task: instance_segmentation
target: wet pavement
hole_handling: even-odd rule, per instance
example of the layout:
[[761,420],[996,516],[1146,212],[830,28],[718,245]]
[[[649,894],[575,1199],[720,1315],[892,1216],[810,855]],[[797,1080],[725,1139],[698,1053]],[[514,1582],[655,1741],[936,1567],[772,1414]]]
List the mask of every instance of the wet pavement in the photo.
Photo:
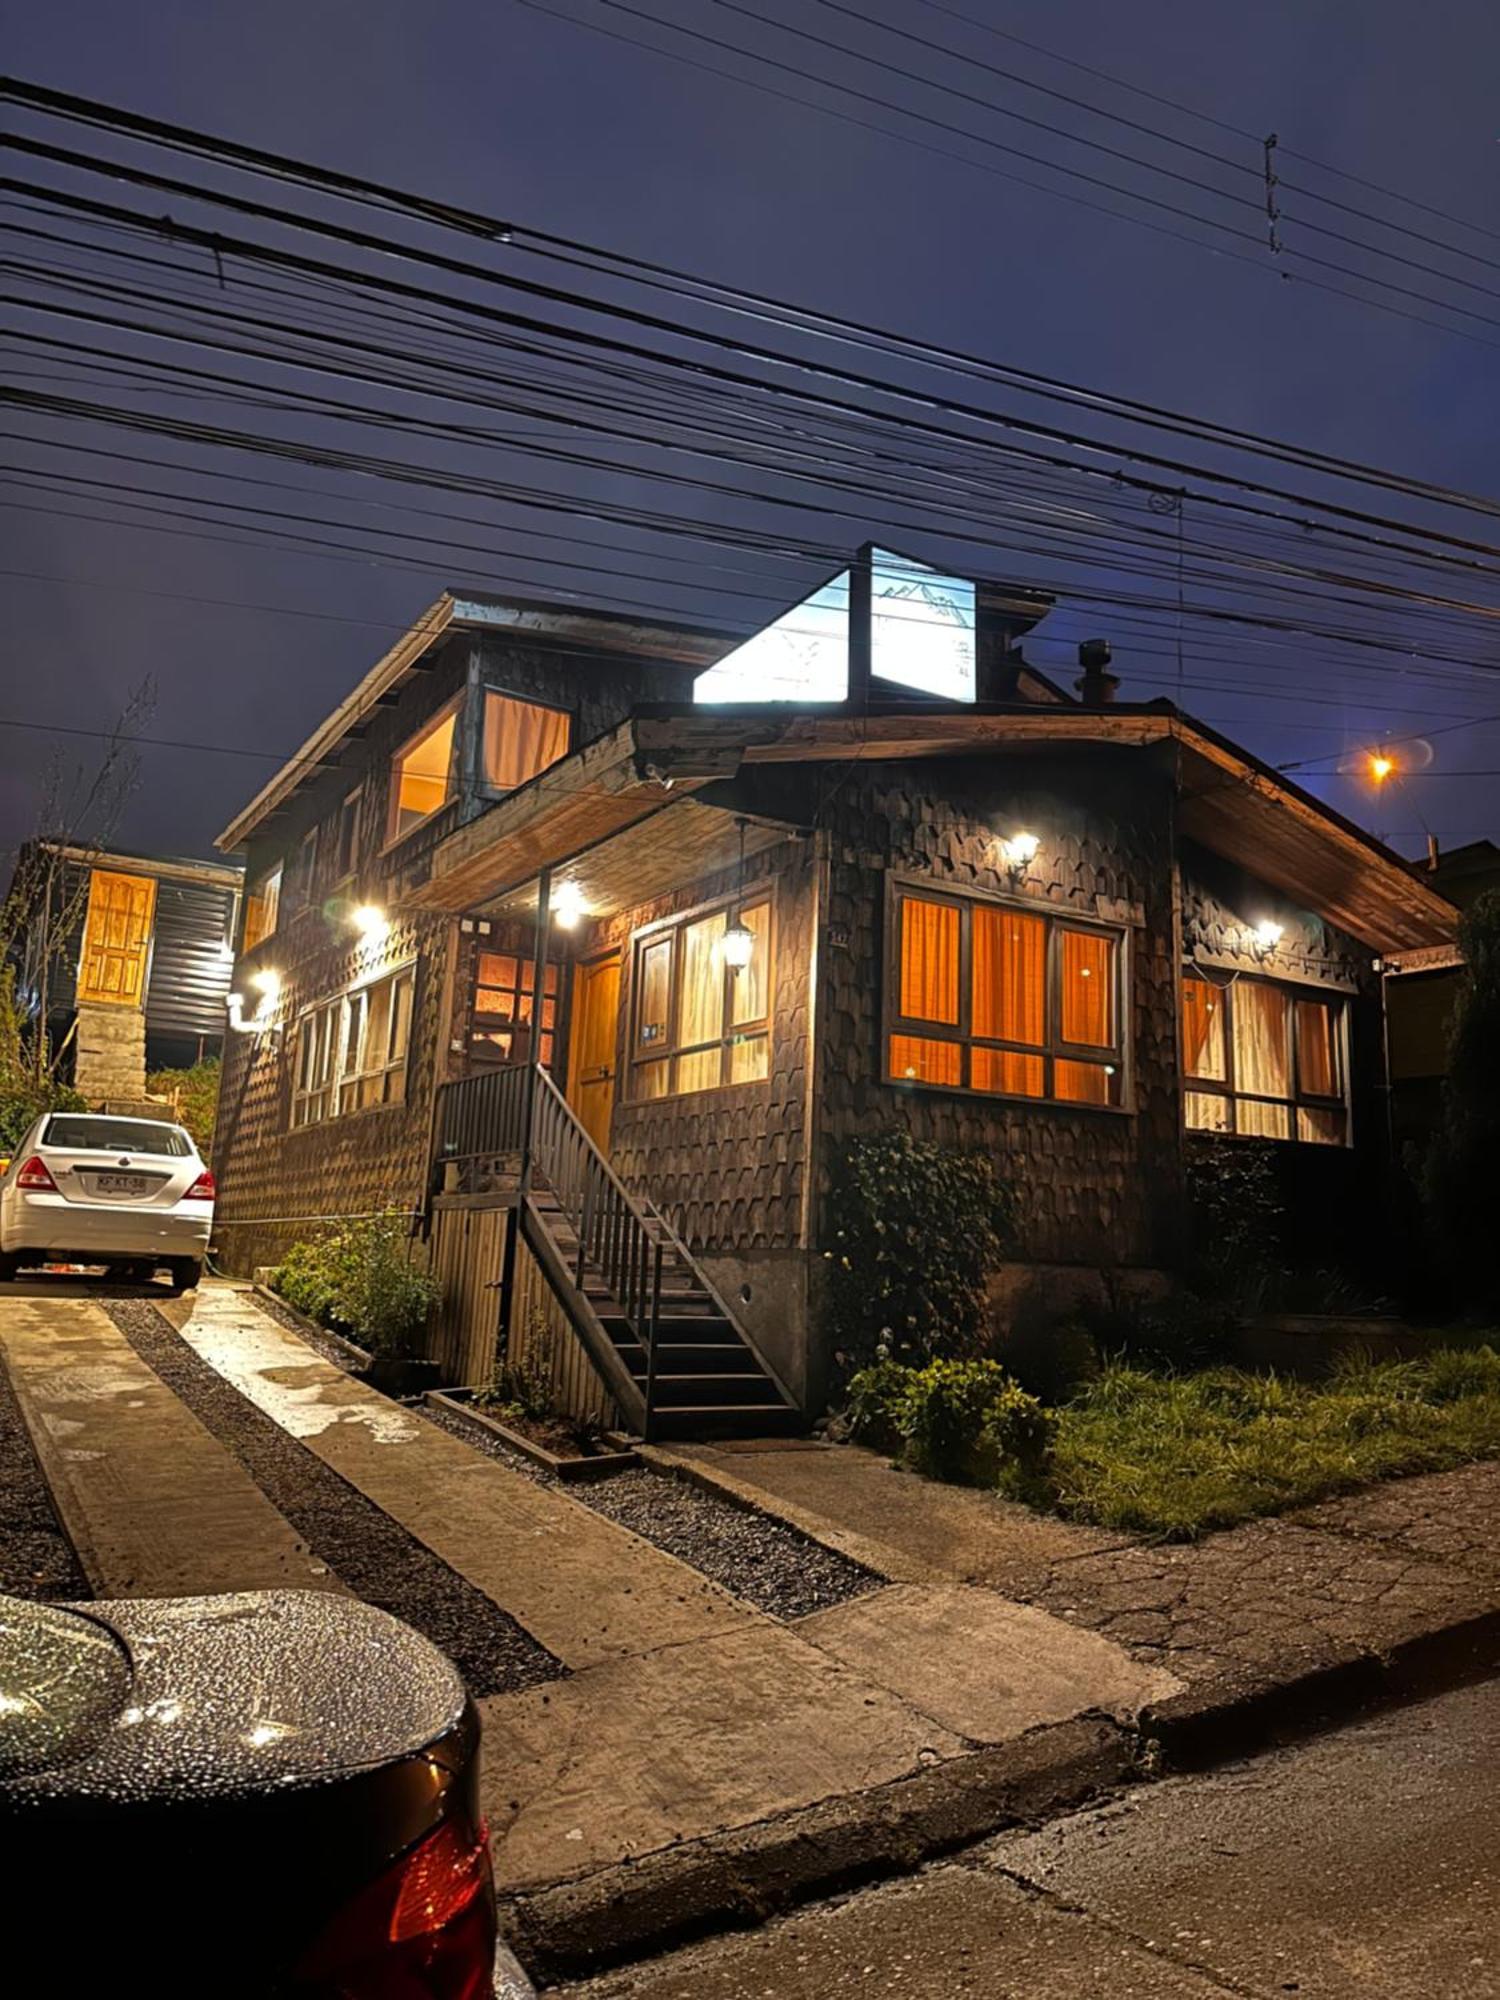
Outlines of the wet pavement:
[[1489,1682],[1365,1719],[1344,1729],[1207,1775],[1170,1779],[1030,1831],[1003,1835],[903,1882],[811,1907],[760,1930],[685,1950],[557,1992],[568,2000],[865,2000],[1071,2000],[1098,1995],[1113,2000],[1280,2000],[1494,2000],[1500,1985],[1500,1683]]

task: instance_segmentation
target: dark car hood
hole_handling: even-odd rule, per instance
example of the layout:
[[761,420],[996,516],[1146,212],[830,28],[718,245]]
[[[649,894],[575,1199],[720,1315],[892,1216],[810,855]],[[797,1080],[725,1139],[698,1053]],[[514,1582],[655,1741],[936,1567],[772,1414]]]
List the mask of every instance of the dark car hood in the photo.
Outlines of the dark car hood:
[[26,1606],[0,1599],[0,1792],[12,1797],[62,1794],[130,1801],[207,1799],[324,1784],[358,1770],[410,1756],[454,1729],[464,1712],[465,1692],[455,1668],[428,1642],[379,1609],[334,1592],[273,1592],[168,1600],[113,1600],[82,1607]]

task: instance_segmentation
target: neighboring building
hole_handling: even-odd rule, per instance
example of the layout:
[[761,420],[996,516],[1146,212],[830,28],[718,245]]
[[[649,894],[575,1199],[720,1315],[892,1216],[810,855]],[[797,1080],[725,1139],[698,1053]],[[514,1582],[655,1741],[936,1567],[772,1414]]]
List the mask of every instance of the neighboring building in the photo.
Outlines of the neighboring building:
[[1049,600],[956,578],[865,548],[848,570],[752,639],[452,593],[441,599],[220,836],[248,856],[247,937],[237,980],[250,1032],[230,1037],[218,1136],[220,1249],[241,1271],[273,1256],[323,1216],[396,1204],[422,1217],[446,1292],[435,1348],[455,1380],[488,1374],[498,1312],[518,1342],[538,1306],[577,1338],[604,1403],[629,1421],[673,1430],[754,1429],[819,1404],[828,1370],[817,1314],[830,1171],[851,1138],[890,1126],[991,1152],[1014,1178],[1022,1205],[1016,1282],[1067,1292],[1101,1270],[1151,1280],[1181,1257],[1186,1163],[1195,1133],[1230,1132],[1274,1151],[1291,1212],[1323,1253],[1380,1214],[1386,1130],[1379,955],[1451,940],[1456,916],[1422,874],[1251,756],[1165,702],[1116,703],[1106,647],[1087,647],[1079,701],[1028,668],[1016,647]]
[[189,1065],[222,1049],[242,872],[238,865],[33,842],[18,856],[15,883],[29,885],[29,915],[14,945],[22,1002],[44,1017],[52,1047],[60,1053],[60,1070],[89,1101],[123,1107],[145,1099],[147,1070]]
[[[1463,959],[1455,943],[1393,955],[1387,993],[1389,1020],[1389,1050],[1394,1129],[1398,1145],[1423,1150],[1440,1122],[1452,1012],[1463,977]],[[1484,838],[1444,852],[1433,842],[1426,874],[1435,887],[1461,910],[1467,910],[1483,891],[1500,888],[1500,847]]]

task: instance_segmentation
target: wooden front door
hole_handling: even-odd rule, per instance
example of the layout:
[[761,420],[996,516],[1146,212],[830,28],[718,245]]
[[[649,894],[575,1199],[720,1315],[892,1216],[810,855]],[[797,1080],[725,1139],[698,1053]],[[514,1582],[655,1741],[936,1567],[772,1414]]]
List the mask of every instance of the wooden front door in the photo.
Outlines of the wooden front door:
[[77,1001],[138,1008],[142,1004],[151,943],[156,887],[153,879],[94,868],[92,873],[77,991]]
[[605,957],[575,966],[570,1037],[568,1100],[600,1152],[607,1156],[614,1096],[621,959],[617,951]]

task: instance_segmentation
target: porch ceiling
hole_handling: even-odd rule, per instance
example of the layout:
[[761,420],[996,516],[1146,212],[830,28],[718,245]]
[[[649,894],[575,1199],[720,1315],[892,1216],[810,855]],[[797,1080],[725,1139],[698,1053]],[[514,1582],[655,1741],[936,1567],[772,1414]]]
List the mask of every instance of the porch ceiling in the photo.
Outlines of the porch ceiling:
[[[733,813],[682,797],[558,868],[558,877],[576,886],[588,917],[607,917],[710,874],[734,869],[739,855],[738,821]],[[744,850],[747,859],[782,843],[796,830],[773,821],[746,821]],[[538,883],[534,880],[477,909],[476,915],[507,915],[535,911]]]

